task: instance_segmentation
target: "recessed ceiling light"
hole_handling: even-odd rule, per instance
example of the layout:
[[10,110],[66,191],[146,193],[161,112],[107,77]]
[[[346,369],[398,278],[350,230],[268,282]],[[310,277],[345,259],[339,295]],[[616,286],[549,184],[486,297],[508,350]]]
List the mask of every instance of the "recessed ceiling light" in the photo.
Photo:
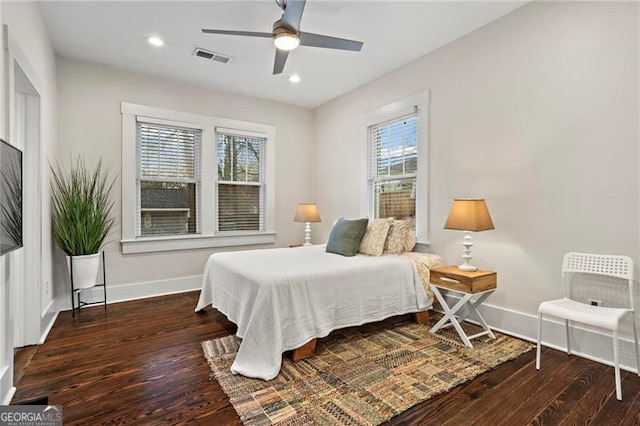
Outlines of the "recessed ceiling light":
[[165,44],[163,40],[160,38],[156,36],[151,36],[147,39],[149,43],[155,46],[162,46]]
[[288,77],[290,78],[288,78],[291,83],[298,83],[301,79],[299,75],[295,74],[292,75]]

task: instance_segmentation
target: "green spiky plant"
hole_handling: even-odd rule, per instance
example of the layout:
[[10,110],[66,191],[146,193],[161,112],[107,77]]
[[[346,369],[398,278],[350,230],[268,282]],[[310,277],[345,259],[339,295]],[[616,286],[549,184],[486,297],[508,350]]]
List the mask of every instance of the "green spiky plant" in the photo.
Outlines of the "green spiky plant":
[[101,159],[93,169],[88,168],[82,158],[78,158],[68,171],[64,171],[57,162],[50,166],[52,176],[51,181],[51,191],[53,224],[53,237],[58,246],[67,254],[71,256],[94,254],[99,252],[105,240],[115,223],[112,213],[114,203],[110,196],[115,180],[109,177],[109,171],[103,167]]
[[7,189],[7,193],[0,208],[0,213],[2,217],[0,220],[0,231],[2,235],[2,239],[9,241],[11,246],[22,246],[22,209],[21,164],[7,161],[3,162],[1,176],[3,186]]

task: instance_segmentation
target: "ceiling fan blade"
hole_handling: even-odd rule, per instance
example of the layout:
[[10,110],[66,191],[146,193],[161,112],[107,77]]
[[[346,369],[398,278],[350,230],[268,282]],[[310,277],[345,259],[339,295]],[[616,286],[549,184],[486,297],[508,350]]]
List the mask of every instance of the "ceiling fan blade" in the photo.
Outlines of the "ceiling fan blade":
[[202,29],[202,32],[208,34],[213,34],[236,35],[243,36],[258,37],[271,38],[273,37],[272,33],[257,32],[243,31],[221,30],[209,29]]
[[283,15],[281,20],[283,25],[298,31],[306,0],[287,0]]
[[323,35],[303,32],[299,32],[298,36],[300,40],[300,45],[307,46],[354,51],[360,51],[363,45],[363,42],[345,39]]
[[289,53],[289,51],[279,50],[281,49],[276,49],[276,53],[273,72],[274,75],[282,73]]

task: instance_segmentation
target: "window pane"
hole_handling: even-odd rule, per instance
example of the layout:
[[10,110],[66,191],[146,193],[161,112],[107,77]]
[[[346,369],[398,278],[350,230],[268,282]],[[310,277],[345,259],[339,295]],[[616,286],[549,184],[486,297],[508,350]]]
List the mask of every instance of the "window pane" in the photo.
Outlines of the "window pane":
[[256,185],[218,184],[218,231],[224,231],[261,230],[261,187]]
[[236,137],[233,144],[234,161],[234,165],[233,182],[247,182],[246,175],[247,147],[246,139],[242,138]]
[[137,126],[140,161],[140,174],[142,178],[164,180],[182,179],[187,180],[194,180],[196,176],[196,153],[201,135],[201,130],[183,128],[139,122]]
[[376,218],[393,217],[397,219],[411,218],[415,217],[415,178],[406,178],[375,183],[373,188],[374,196],[374,213]]
[[249,138],[238,136],[218,134],[218,176],[220,181],[233,182],[261,182],[261,169],[260,158],[262,146],[265,140],[256,138]]
[[218,154],[218,174],[219,180],[228,181],[232,181],[233,163],[233,151],[232,136],[219,134],[218,137],[218,144],[217,148]]
[[414,116],[412,119],[405,120],[403,127],[403,144],[404,170],[404,174],[413,173],[417,172],[417,120]]
[[413,116],[396,121],[375,126],[369,127],[369,143],[371,152],[373,177],[390,176],[398,176],[408,174],[415,173],[417,169],[417,118]]
[[261,144],[261,141],[257,139],[249,139],[247,147],[248,148],[247,155],[247,182],[261,182],[260,175],[261,177],[260,170]]
[[140,204],[141,236],[148,236],[191,234],[196,233],[197,214],[196,209],[196,185],[193,183],[142,181],[140,185]]

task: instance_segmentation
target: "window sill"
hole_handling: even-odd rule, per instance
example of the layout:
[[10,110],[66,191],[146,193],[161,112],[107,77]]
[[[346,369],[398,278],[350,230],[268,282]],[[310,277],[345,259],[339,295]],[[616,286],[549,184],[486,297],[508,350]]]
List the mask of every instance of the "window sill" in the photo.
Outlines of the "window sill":
[[427,253],[429,249],[430,243],[431,242],[424,241],[422,242],[417,242],[415,247],[413,251],[416,252],[420,252]]
[[271,244],[275,243],[276,232],[265,231],[256,233],[236,232],[223,233],[213,236],[194,235],[184,236],[145,237],[129,240],[125,239],[121,240],[122,252],[124,254],[145,253],[210,248],[250,245]]

